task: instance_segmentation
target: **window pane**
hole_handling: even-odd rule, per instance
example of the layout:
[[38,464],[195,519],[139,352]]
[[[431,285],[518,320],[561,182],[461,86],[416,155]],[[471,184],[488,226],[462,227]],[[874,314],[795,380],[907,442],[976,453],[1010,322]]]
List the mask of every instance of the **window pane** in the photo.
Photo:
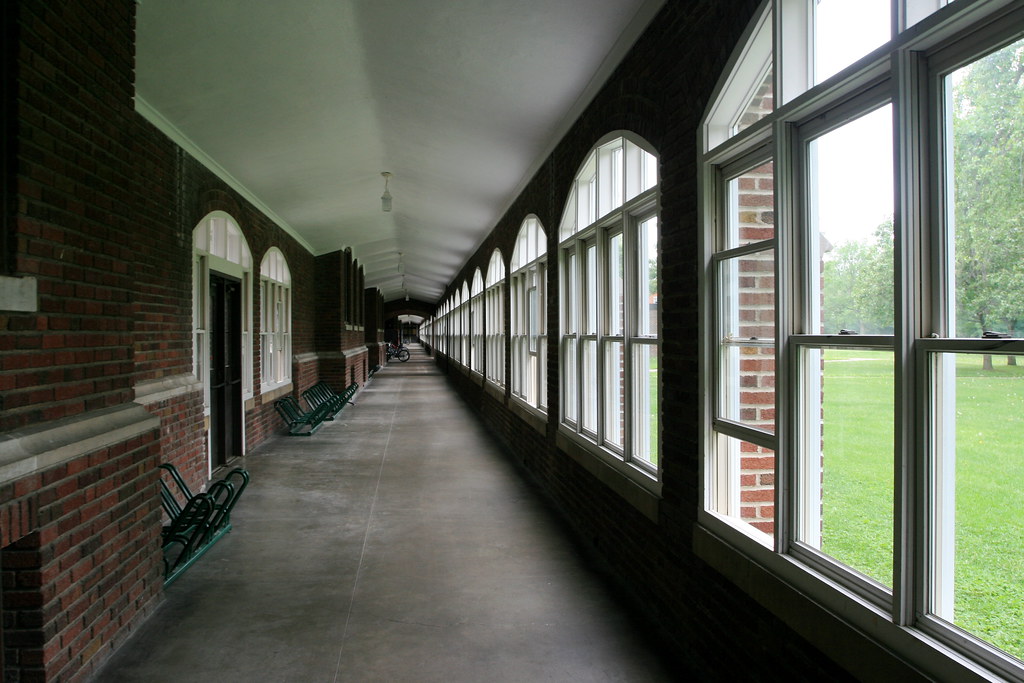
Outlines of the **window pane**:
[[582,359],[581,397],[582,409],[582,428],[596,434],[597,424],[597,406],[598,402],[597,389],[597,341],[590,339],[586,339],[581,342],[583,348]]
[[891,104],[879,109],[820,137],[810,143],[811,171],[809,182],[814,210],[808,237],[812,254],[821,254],[819,280],[811,283],[809,331],[835,334],[845,329],[864,334],[891,334],[893,329],[893,205]]
[[623,433],[624,429],[623,411],[625,402],[624,347],[621,342],[613,341],[604,343],[604,355],[603,364],[604,378],[603,387],[604,395],[602,403],[604,410],[604,438],[606,442],[618,448],[622,448],[624,441]]
[[886,586],[892,585],[894,454],[894,373],[892,352],[866,349],[804,349],[801,357],[804,398],[801,411],[801,446],[798,539]]
[[774,73],[770,67],[751,98],[741,112],[735,127],[735,132],[738,133],[759,121],[772,112],[774,108],[773,79]]
[[658,330],[659,281],[658,276],[658,230],[657,217],[651,217],[641,222],[638,227],[637,264],[637,272],[641,280],[637,289],[638,335],[643,336],[657,336]]
[[657,347],[652,344],[634,344],[632,348],[633,362],[631,370],[632,374],[632,406],[633,454],[635,458],[657,466],[658,460],[658,364]]
[[609,237],[607,248],[607,278],[608,312],[608,334],[618,336],[623,335],[624,319],[624,311],[623,288],[624,283],[623,266],[623,237],[621,232]]
[[728,230],[723,248],[725,249],[774,238],[774,164],[770,162],[749,171],[729,181],[727,190],[730,206],[727,224]]
[[815,0],[814,7],[815,35],[814,40],[815,52],[814,83],[820,83],[888,41],[891,33],[890,0]]
[[952,136],[953,203],[955,291],[955,325],[950,326],[951,333],[960,336],[978,336],[989,330],[1020,337],[1024,332],[1017,329],[1018,321],[1024,321],[1024,242],[1024,194],[1021,183],[1021,151],[1024,147],[1024,81],[1020,76],[1024,45],[1022,40],[958,70],[949,77]]
[[595,334],[597,330],[597,252],[596,245],[592,243],[586,246],[586,255],[584,281],[584,295],[586,299],[585,317],[583,329],[586,334]]
[[1024,488],[1024,461],[1021,457],[1020,434],[1024,425],[1024,362],[1015,357],[962,354],[939,354],[934,413],[935,417],[936,467],[933,473],[935,508],[933,547],[933,613],[1019,657],[1024,659],[1024,580],[1021,569],[1024,565],[1024,518],[1021,514],[1021,492]]
[[578,408],[577,343],[576,338],[566,338],[564,342],[563,363],[563,375],[564,379],[563,390],[564,394],[563,401],[563,408],[565,419],[570,422],[575,423],[578,418]]
[[563,282],[565,294],[565,319],[564,324],[566,333],[576,333],[578,328],[578,304],[579,290],[576,263],[576,254],[575,250],[568,252]]
[[774,451],[746,441],[718,435],[718,446],[715,450],[715,461],[710,464],[709,503],[710,509],[737,522],[742,522],[755,538],[767,546],[773,545],[775,513],[775,488],[776,476]]
[[719,416],[770,432],[775,432],[775,347],[773,341],[775,334],[774,317],[775,311],[774,250],[768,250],[724,260],[719,265],[719,285],[720,297],[718,326],[721,331],[720,351]]
[[547,335],[541,335],[538,342],[537,365],[538,378],[537,381],[537,388],[534,405],[542,409],[546,409],[547,405],[547,364],[546,360],[547,344]]

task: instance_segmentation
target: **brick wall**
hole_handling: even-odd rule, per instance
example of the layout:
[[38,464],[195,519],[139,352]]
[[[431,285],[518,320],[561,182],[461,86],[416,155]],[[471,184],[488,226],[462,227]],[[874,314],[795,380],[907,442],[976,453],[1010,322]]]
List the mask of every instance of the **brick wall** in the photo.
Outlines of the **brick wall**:
[[29,681],[74,680],[92,669],[143,615],[151,611],[162,585],[162,567],[159,551],[159,506],[153,493],[160,448],[155,429],[131,439],[99,450],[16,481],[3,490],[4,503],[0,508],[0,519],[16,518],[12,524],[4,524],[0,562],[3,578],[3,626],[5,681],[23,683]]
[[[236,192],[133,110],[134,3],[115,0],[10,0],[4,4],[4,133],[3,274],[36,280],[39,309],[28,312],[0,311],[0,566],[3,572],[2,667],[4,682],[83,680],[155,606],[163,583],[156,464],[173,462],[195,490],[205,488],[209,475],[202,385],[192,373],[192,232],[211,211],[227,212],[241,229],[253,259],[253,393],[245,412],[246,446],[251,450],[284,428],[260,390],[258,266],[269,247],[283,251],[292,275],[292,344],[296,390],[320,379],[315,340],[319,312],[332,307],[313,300],[318,289],[313,256]],[[340,344],[366,348],[362,329],[341,333]],[[342,370],[365,378],[365,353]],[[362,302],[361,270],[350,263],[358,289],[348,300]],[[340,313],[342,296],[332,304]]]
[[130,401],[133,334],[131,294],[133,284],[131,198],[131,169],[123,160],[132,141],[122,125],[130,102],[133,59],[131,43],[124,39],[131,34],[131,12],[113,3],[86,11],[75,3],[46,3],[25,1],[12,11],[19,25],[22,48],[15,65],[18,99],[15,113],[19,134],[13,146],[16,159],[13,209],[16,213],[10,223],[14,248],[14,275],[36,277],[39,296],[39,311],[27,313],[0,313],[0,390],[3,396],[0,432]]

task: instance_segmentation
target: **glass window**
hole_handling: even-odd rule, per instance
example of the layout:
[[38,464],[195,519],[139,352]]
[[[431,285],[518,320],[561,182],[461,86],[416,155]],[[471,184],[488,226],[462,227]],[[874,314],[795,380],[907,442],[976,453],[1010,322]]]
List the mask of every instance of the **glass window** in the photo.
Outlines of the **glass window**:
[[538,219],[532,216],[523,221],[512,257],[512,271],[510,277],[512,316],[511,335],[512,395],[532,407],[542,411],[547,408],[546,387],[546,372],[547,338],[545,314],[546,260],[546,234]]
[[[775,0],[756,18],[706,114],[703,162],[703,312],[704,441],[702,525],[834,613],[847,614],[876,638],[936,678],[982,667],[994,679],[1024,677],[1023,573],[1014,493],[1022,486],[1013,435],[1024,400],[1023,364],[1024,218],[1021,165],[1024,130],[1024,8],[1006,3],[970,3],[935,0]],[[929,30],[905,31],[927,17]],[[896,633],[914,632],[914,648]],[[779,29],[766,38],[766,23]]]
[[484,330],[484,292],[483,277],[481,272],[478,268],[474,274],[471,291],[471,301],[469,310],[470,347],[470,361],[469,366],[474,371],[482,374],[484,369],[484,349],[485,345]]
[[291,298],[290,273],[283,254],[278,248],[271,248],[266,253],[260,267],[261,295],[261,344],[262,366],[261,386],[265,391],[291,382]]
[[890,34],[890,0],[815,0],[813,4],[814,14],[814,27],[813,31],[815,84],[822,82],[888,41]]
[[505,356],[504,312],[504,295],[505,265],[500,251],[496,249],[493,253],[488,266],[486,281],[485,300],[485,311],[486,323],[485,327],[486,345],[486,375],[489,381],[499,386],[504,386]]
[[657,157],[629,136],[613,136],[595,147],[577,173],[564,211],[560,232],[561,295],[559,299],[562,319],[560,384],[563,401],[561,420],[562,430],[646,485],[656,482],[659,464],[658,391],[659,348],[658,283]]

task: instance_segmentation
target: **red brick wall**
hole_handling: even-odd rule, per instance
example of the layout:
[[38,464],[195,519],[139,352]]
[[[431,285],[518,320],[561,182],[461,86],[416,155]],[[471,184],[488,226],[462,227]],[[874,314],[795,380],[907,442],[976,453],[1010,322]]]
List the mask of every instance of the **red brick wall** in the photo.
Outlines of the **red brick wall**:
[[38,313],[0,313],[0,389],[3,395],[0,432],[130,401],[133,338],[131,300],[133,277],[130,167],[124,161],[131,141],[123,124],[130,105],[133,56],[130,40],[132,12],[121,3],[107,3],[87,10],[73,2],[25,2],[16,10],[22,44],[16,65],[18,94],[16,114],[20,133],[15,143],[15,217],[9,222],[14,244],[14,274],[37,278],[39,297]]
[[0,507],[0,519],[20,518],[21,524],[4,525],[0,562],[3,578],[3,624],[5,681],[75,680],[92,669],[139,618],[150,611],[162,586],[162,567],[159,551],[159,506],[153,493],[160,448],[156,433],[152,431],[127,442],[99,450],[22,479],[2,491],[5,503]]
[[[254,397],[246,413],[246,440],[250,450],[281,430],[280,420],[260,394],[258,265],[271,245],[282,249],[292,274],[294,355],[315,360],[296,365],[296,383],[306,387],[319,377],[314,344],[317,304],[313,255],[133,110],[134,3],[115,0],[23,0],[5,3],[6,35],[21,42],[7,45],[5,92],[18,96],[4,102],[4,120],[17,135],[5,137],[8,201],[4,205],[5,274],[36,278],[40,308],[32,313],[0,312],[0,433],[67,429],[62,420],[82,420],[106,409],[131,409],[136,398],[160,424],[146,433],[0,484],[0,565],[3,569],[3,680],[79,680],[93,670],[155,604],[162,585],[156,464],[172,461],[196,490],[207,484],[208,466],[202,392],[192,374],[192,231],[202,218],[215,209],[229,213],[242,230],[253,258]],[[342,342],[364,344],[362,331],[342,338]]]

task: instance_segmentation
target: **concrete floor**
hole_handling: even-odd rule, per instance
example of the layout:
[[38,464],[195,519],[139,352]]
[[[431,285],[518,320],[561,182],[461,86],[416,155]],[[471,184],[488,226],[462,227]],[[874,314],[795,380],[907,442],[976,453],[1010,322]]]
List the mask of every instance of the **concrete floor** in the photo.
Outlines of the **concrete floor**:
[[421,350],[413,346],[413,358],[405,364],[394,361],[376,375],[349,408],[311,438],[276,438],[244,459],[253,479],[233,515],[234,529],[169,588],[159,609],[94,677],[95,682],[350,681],[665,681],[681,679],[659,656],[648,628],[629,615],[564,535],[564,531]]

